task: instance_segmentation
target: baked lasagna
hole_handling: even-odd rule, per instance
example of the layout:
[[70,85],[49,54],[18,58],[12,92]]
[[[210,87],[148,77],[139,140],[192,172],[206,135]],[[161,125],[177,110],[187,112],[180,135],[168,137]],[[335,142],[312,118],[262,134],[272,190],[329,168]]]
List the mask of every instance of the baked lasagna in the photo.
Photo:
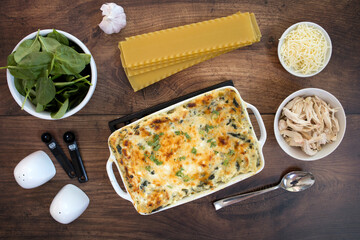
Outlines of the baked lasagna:
[[118,163],[126,189],[131,196],[135,207],[140,214],[148,214],[175,203],[180,200],[196,193],[215,188],[228,182],[235,177],[241,174],[254,174],[262,168],[263,162],[260,155],[258,142],[248,117],[246,109],[238,94],[232,88],[223,88],[206,93],[188,101],[168,111],[150,115],[137,122],[119,129],[110,136],[109,145]]

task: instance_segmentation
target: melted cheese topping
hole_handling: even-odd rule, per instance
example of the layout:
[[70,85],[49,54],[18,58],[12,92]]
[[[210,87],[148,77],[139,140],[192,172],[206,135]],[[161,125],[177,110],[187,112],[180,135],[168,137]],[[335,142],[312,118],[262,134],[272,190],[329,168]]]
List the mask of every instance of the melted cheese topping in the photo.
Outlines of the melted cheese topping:
[[209,92],[169,111],[144,118],[140,122],[122,128],[112,134],[109,139],[109,144],[119,164],[126,187],[133,200],[135,207],[139,213],[147,214],[172,204],[179,200],[195,193],[214,188],[219,185],[226,183],[239,174],[254,173],[261,168],[262,162],[260,158],[258,143],[245,109],[238,94],[232,89],[222,89]]
[[300,24],[297,28],[289,32],[286,36],[282,46],[280,50],[282,56],[285,64],[289,67],[293,68],[294,72],[305,74],[310,74],[316,72],[324,65],[327,51],[329,47],[324,35],[321,31],[311,26],[304,24]]

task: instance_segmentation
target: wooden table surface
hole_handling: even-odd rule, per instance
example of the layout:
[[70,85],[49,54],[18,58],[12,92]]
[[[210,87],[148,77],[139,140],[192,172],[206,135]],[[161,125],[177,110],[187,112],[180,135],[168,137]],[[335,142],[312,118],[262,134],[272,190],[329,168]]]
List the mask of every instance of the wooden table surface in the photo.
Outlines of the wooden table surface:
[[[359,145],[360,131],[360,2],[356,0],[290,1],[255,0],[251,1],[146,1],[125,0],[116,2],[124,7],[127,17],[127,26],[118,34],[106,35],[97,27],[102,18],[100,8],[104,1],[36,0],[2,0],[0,11],[0,66],[6,66],[6,57],[24,36],[39,29],[55,28],[71,33],[83,41],[90,50],[97,64],[98,81],[94,95],[84,109],[68,119],[53,121],[41,120],[21,111],[8,90],[5,71],[0,73],[0,238],[17,239],[250,239],[360,239],[360,149]],[[267,129],[268,137],[264,149],[266,165],[262,172],[244,181],[196,201],[150,216],[140,216],[128,201],[121,199],[112,188],[105,170],[105,166],[109,153],[107,142],[109,134],[108,121],[149,107],[220,82],[227,79],[232,79],[244,100],[256,106],[262,115]],[[255,13],[263,36],[260,42],[248,47],[236,50],[183,71],[138,92],[133,92],[121,66],[117,43],[129,36],[230,15],[237,11],[250,11]],[[281,150],[274,137],[273,128],[274,113],[283,99],[296,90],[310,87],[320,88],[329,91],[341,101],[347,116],[347,131],[341,144],[335,152],[319,161],[305,162],[294,159]],[[277,56],[278,40],[286,28],[299,21],[310,21],[320,24],[330,35],[333,46],[333,54],[327,67],[318,75],[308,78],[298,78],[291,75],[282,68]],[[278,182],[283,174],[292,169],[310,170],[316,177],[316,183],[312,188],[300,193],[290,193],[278,190],[217,211],[212,206],[213,200]],[[65,145],[61,139],[64,132],[70,130],[75,131],[90,181],[82,184],[68,178],[65,173],[40,138],[42,132],[49,131],[65,150]],[[36,150],[44,150],[52,158],[57,170],[56,176],[43,186],[29,190],[22,189],[14,180],[13,169],[20,160]],[[70,183],[79,187],[90,197],[90,205],[81,217],[69,225],[58,224],[48,213],[52,199],[63,186]]]

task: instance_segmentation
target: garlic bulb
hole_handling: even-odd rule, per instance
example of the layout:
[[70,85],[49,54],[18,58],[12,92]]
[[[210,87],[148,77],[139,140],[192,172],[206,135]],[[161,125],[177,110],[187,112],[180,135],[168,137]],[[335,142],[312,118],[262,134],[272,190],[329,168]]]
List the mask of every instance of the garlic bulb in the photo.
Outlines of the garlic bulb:
[[100,10],[102,11],[103,19],[99,26],[106,34],[118,33],[123,28],[126,26],[126,16],[122,7],[114,3],[106,3],[101,6]]

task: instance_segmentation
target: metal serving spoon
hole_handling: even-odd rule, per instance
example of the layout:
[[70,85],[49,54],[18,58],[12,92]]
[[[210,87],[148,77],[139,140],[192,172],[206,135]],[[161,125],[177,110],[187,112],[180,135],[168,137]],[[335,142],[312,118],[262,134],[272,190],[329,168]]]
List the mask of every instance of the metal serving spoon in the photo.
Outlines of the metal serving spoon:
[[236,203],[250,198],[255,196],[281,188],[291,192],[297,192],[302,191],[310,187],[314,184],[315,180],[313,174],[309,172],[299,171],[293,171],[288,173],[284,176],[279,184],[273,187],[257,191],[244,194],[241,194],[216,201],[213,204],[216,210],[218,210],[222,208]]

